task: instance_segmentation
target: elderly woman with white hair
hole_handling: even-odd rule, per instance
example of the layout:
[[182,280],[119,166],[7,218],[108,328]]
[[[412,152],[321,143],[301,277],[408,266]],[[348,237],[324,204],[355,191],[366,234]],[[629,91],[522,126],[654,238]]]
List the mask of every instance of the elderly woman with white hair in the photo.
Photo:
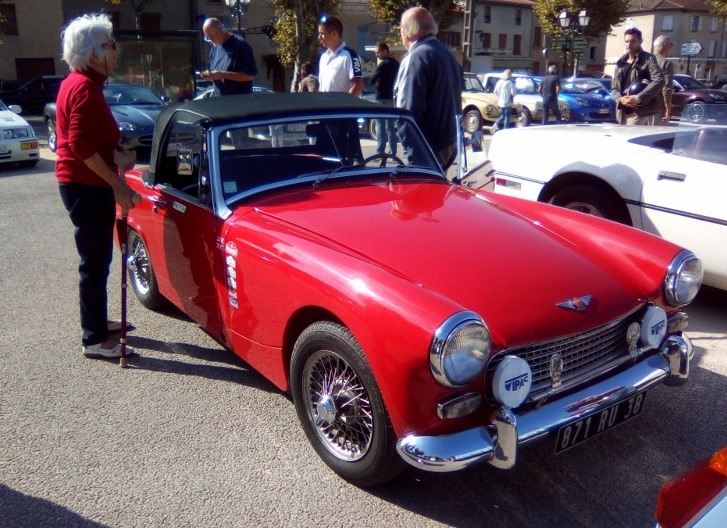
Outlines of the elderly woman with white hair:
[[140,199],[119,176],[116,159],[124,160],[124,170],[133,166],[133,158],[119,146],[120,132],[103,94],[103,86],[117,64],[117,44],[113,37],[111,20],[105,15],[85,15],[72,20],[62,33],[63,59],[72,70],[61,84],[57,100],[57,153],[56,172],[61,198],[75,229],[75,242],[80,259],[79,270],[80,278],[79,289],[83,352],[88,358],[118,358],[121,354],[121,346],[109,337],[109,333],[120,329],[120,322],[107,320],[107,283],[113,250],[113,231],[115,223],[115,203],[129,210]]
[[653,43],[654,54],[657,60],[657,63],[661,69],[664,75],[665,84],[662,93],[662,97],[659,98],[660,108],[662,115],[661,122],[668,124],[671,117],[671,105],[673,93],[673,86],[674,66],[672,61],[668,58],[673,47],[673,42],[667,35],[659,35]]

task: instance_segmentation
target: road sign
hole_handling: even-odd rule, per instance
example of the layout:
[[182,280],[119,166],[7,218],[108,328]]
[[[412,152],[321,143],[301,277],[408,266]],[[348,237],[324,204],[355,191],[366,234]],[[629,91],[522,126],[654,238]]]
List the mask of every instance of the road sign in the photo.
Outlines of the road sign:
[[703,50],[702,45],[698,42],[688,42],[686,43],[682,43],[680,49],[680,56],[694,56],[699,54]]
[[568,51],[580,52],[585,50],[588,46],[589,42],[588,38],[577,36],[572,38],[563,37],[559,37],[553,40],[552,49],[562,51],[567,47]]

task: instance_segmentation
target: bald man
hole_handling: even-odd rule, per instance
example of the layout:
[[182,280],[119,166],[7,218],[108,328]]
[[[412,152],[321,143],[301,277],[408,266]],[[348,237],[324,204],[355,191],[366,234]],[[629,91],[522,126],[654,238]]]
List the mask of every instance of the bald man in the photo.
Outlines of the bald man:
[[[402,41],[408,52],[402,60],[395,86],[395,98],[397,106],[413,112],[421,129],[445,170],[454,162],[457,152],[457,134],[455,116],[462,114],[461,94],[464,83],[462,70],[451,51],[436,38],[438,25],[431,13],[423,7],[412,7],[402,14],[400,29]],[[398,130],[406,154],[406,129]]]
[[258,73],[252,48],[241,36],[229,33],[221,22],[215,18],[208,18],[203,25],[204,40],[213,45],[209,57],[209,68],[201,74],[204,79],[212,80],[215,88],[215,95],[223,95],[246,94],[252,93],[253,82],[254,76]]

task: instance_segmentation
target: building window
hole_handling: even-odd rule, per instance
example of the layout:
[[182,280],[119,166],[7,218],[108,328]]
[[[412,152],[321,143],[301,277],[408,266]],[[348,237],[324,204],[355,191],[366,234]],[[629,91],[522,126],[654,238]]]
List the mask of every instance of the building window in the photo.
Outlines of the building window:
[[483,6],[484,15],[483,18],[483,22],[486,23],[490,23],[491,21],[491,7],[489,6]]
[[708,48],[708,52],[707,56],[713,59],[716,55],[716,47],[717,43],[716,40],[710,40],[709,43]]
[[590,48],[589,55],[589,59],[591,60],[595,60],[596,56],[596,48],[595,46],[591,46]]
[[533,47],[536,48],[543,46],[545,46],[545,42],[543,40],[542,28],[540,26],[536,26],[534,29],[533,43]]
[[507,34],[499,34],[498,44],[498,48],[502,50],[506,49],[507,47]]
[[711,26],[710,28],[713,33],[718,31],[719,24],[719,20],[718,17],[712,17],[711,20]]
[[701,31],[702,29],[702,17],[700,16],[692,16],[691,18],[690,27],[690,31],[695,32]]
[[482,47],[486,49],[490,49],[492,44],[491,41],[491,33],[484,33],[484,32],[480,34],[480,40]]
[[522,36],[520,35],[514,35],[513,42],[513,55],[517,56],[521,55]]
[[140,15],[140,29],[148,31],[161,31],[161,13],[150,13],[142,12]]
[[15,4],[6,4],[0,3],[0,17],[5,21],[0,23],[0,34],[5,35],[19,35],[18,31],[15,7]]
[[522,9],[518,9],[516,10],[515,19],[515,25],[517,26],[521,26],[522,24]]
[[662,31],[672,31],[673,29],[673,16],[671,15],[665,15],[662,20]]
[[722,50],[721,54],[722,58],[723,58],[727,57],[727,41],[723,41],[722,44]]
[[444,44],[449,47],[454,48],[461,48],[462,43],[461,34],[460,32],[442,32],[438,38]]

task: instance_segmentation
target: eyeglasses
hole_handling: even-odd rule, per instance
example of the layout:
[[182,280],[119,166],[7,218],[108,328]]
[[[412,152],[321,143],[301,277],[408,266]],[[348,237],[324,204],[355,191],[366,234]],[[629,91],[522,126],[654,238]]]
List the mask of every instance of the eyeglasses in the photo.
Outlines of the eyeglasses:
[[215,32],[209,35],[204,34],[204,41],[208,43],[213,43],[213,39],[220,31],[218,28]]
[[115,40],[111,40],[111,41],[101,44],[98,47],[105,49],[110,49],[114,51],[118,50],[117,49],[117,43]]

